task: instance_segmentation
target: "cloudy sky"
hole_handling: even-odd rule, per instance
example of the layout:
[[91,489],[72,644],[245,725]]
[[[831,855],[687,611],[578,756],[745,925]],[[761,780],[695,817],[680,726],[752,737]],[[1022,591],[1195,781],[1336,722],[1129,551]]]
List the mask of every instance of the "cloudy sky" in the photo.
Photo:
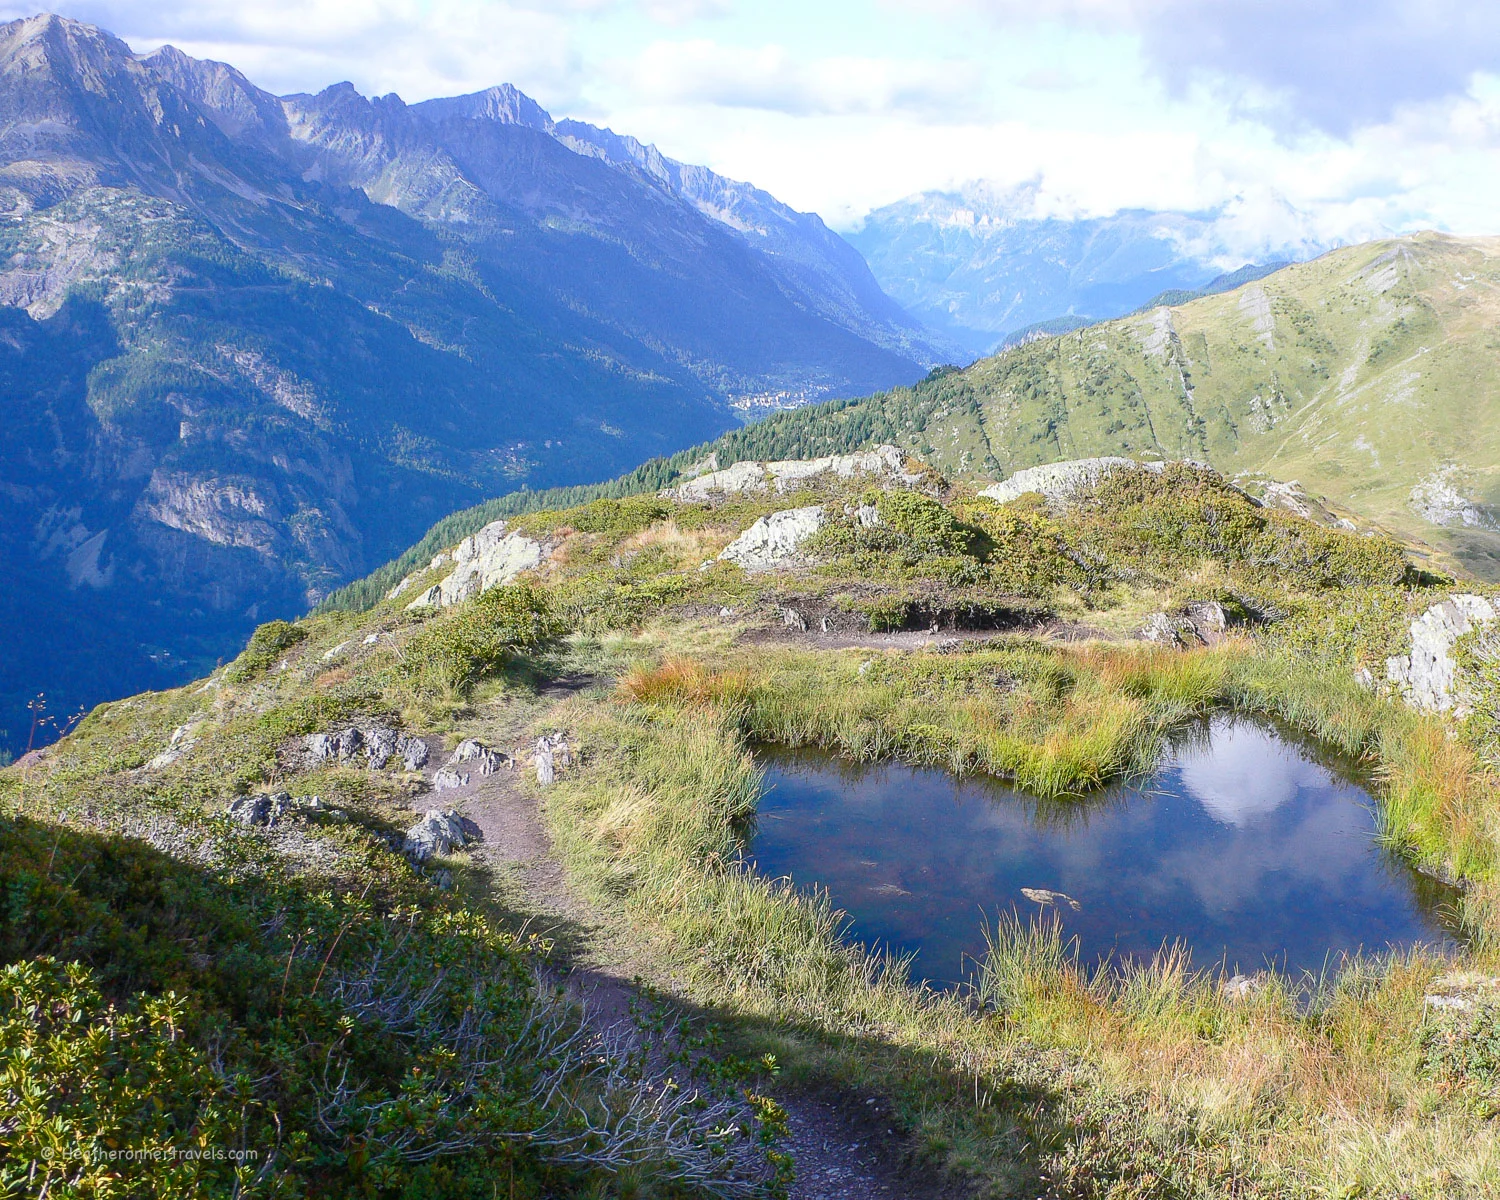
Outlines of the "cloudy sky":
[[143,51],[169,41],[190,53],[229,61],[274,92],[313,90],[347,78],[368,95],[392,91],[412,101],[512,81],[551,110],[655,141],[666,153],[757,184],[845,229],[871,209],[918,191],[981,179],[1026,188],[1040,212],[1103,215],[1132,206],[1190,210],[1226,205],[1267,237],[1359,238],[1392,228],[1500,233],[1500,6],[1491,0],[278,0],[60,0],[57,11],[101,24]]

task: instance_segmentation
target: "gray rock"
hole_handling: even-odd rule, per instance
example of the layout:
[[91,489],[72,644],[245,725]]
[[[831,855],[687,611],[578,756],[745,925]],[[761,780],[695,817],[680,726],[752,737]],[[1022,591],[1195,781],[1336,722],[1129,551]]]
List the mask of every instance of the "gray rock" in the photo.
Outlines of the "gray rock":
[[888,443],[866,451],[818,458],[764,462],[742,461],[724,469],[707,472],[661,492],[662,497],[686,501],[703,501],[718,496],[770,492],[784,493],[812,483],[867,477],[878,483],[906,487],[920,483],[921,475],[906,471],[904,452]]
[[1387,676],[1410,705],[1423,710],[1438,712],[1454,711],[1460,715],[1466,711],[1452,650],[1459,639],[1474,630],[1492,623],[1498,615],[1495,606],[1486,597],[1470,594],[1454,594],[1449,599],[1431,607],[1411,624],[1412,650],[1410,654],[1387,659]]
[[401,849],[416,861],[422,862],[435,855],[445,855],[466,845],[469,839],[463,822],[453,810],[430,809],[422,819],[407,831]]
[[364,739],[360,730],[355,727],[349,727],[333,735],[338,759],[342,762],[347,762],[353,759],[363,747]]
[[433,778],[433,789],[438,792],[467,786],[471,777],[469,773],[457,771],[452,765],[443,765],[435,774]]
[[402,734],[397,740],[396,753],[400,756],[407,771],[418,771],[428,762],[430,752],[426,743],[421,739]]
[[453,556],[457,566],[436,588],[435,599],[430,592],[420,599],[443,606],[461,603],[490,589],[510,582],[521,573],[539,566],[545,556],[544,544],[520,534],[504,534],[505,521],[490,524],[460,543]]
[[440,585],[434,585],[425,590],[406,606],[409,611],[427,607],[439,607],[443,604],[442,595],[442,589]]
[[488,776],[505,767],[510,766],[510,758],[503,753],[493,750],[477,739],[470,738],[464,741],[456,748],[449,761],[449,765],[460,764],[472,765],[481,776]]
[[304,745],[307,756],[313,763],[321,763],[338,757],[338,746],[336,738],[332,735],[324,733],[308,734],[304,739]]
[[198,740],[190,736],[196,726],[184,725],[175,728],[169,740],[168,746],[145,764],[145,768],[149,770],[161,769],[171,765],[196,746]]
[[225,810],[231,820],[250,827],[268,827],[274,825],[291,807],[292,799],[288,793],[280,792],[272,794],[260,794],[235,798]]
[[820,505],[781,511],[759,519],[755,522],[720,553],[719,559],[737,564],[747,571],[769,570],[784,564],[796,556],[801,545],[824,526],[828,516]]
[[541,738],[537,741],[533,759],[539,784],[545,786],[555,782],[557,771],[571,765],[571,753],[565,732],[557,732]]
[[1191,601],[1185,607],[1185,612],[1180,615],[1161,613],[1152,614],[1138,636],[1147,641],[1179,647],[1212,646],[1222,640],[1229,627],[1228,615],[1222,605],[1215,601]]
[[1138,635],[1143,640],[1162,645],[1182,647],[1197,641],[1196,633],[1190,620],[1185,617],[1172,617],[1165,613],[1158,612],[1150,616]]
[[555,763],[551,744],[547,738],[542,738],[537,742],[534,759],[538,784],[544,786],[552,784],[555,780]]
[[1163,471],[1166,464],[1161,462],[1138,462],[1124,457],[1109,456],[1065,461],[1024,469],[1017,472],[1008,479],[982,490],[980,494],[1002,503],[1007,503],[1026,493],[1038,493],[1050,500],[1066,498],[1081,488],[1094,485],[1113,471],[1143,469],[1158,473]]
[[805,615],[796,608],[786,607],[781,610],[781,615],[785,626],[804,632],[808,631],[808,624]]
[[400,736],[396,730],[383,726],[374,726],[362,731],[364,751],[372,768],[381,768],[396,751],[397,744]]

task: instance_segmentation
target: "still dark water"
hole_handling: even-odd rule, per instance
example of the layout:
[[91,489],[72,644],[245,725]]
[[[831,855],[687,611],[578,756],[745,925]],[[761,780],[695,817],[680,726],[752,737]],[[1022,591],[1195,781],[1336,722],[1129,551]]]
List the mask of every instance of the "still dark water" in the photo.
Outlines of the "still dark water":
[[835,906],[850,914],[852,938],[915,957],[912,977],[950,985],[967,977],[983,949],[982,922],[1013,909],[1024,917],[1044,910],[1021,889],[1060,891],[1078,903],[1055,902],[1066,937],[1077,937],[1083,962],[1149,956],[1173,940],[1187,943],[1198,967],[1319,972],[1349,952],[1452,943],[1443,923],[1455,893],[1411,870],[1377,843],[1374,800],[1277,731],[1247,720],[1222,716],[1178,744],[1144,784],[1118,784],[1080,801],[1046,803],[988,780],[958,779],[943,771],[897,765],[852,766],[829,756],[771,751],[761,758],[768,774],[748,853],[761,873],[827,889]]

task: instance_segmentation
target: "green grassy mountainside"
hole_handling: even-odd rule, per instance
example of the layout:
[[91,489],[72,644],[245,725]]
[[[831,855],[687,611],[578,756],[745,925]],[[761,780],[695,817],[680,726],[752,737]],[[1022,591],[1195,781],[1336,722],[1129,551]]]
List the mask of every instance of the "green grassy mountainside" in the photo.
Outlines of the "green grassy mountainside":
[[[952,476],[1001,478],[1023,467],[1105,454],[1206,461],[1254,490],[1269,480],[1294,481],[1358,519],[1433,550],[1438,566],[1464,568],[1486,579],[1500,574],[1500,240],[1423,234],[1342,249],[1227,292],[1152,310],[1013,348],[964,369],[936,370],[916,386],[790,412],[644,468],[589,494],[615,495],[658,487],[713,451],[724,465],[742,458],[785,458],[844,452],[875,442],[896,442]],[[452,519],[477,526],[484,512]]]
[[1111,453],[1206,460],[1230,474],[1295,481],[1395,533],[1433,544],[1485,578],[1500,575],[1500,421],[1500,343],[1495,332],[1500,241],[1422,235],[1345,249],[1286,269],[1229,293],[1157,309],[1012,350],[929,385],[906,423],[905,442],[945,469],[1001,474],[1053,460]]
[[1108,453],[1204,459],[1230,474],[1294,481],[1405,537],[1430,542],[1486,578],[1500,574],[1500,422],[1500,343],[1495,332],[1500,241],[1423,235],[1340,250],[1225,294],[1151,311],[1017,349],[981,363],[939,385],[946,394],[908,435],[909,442],[947,469],[1006,472],[1055,459]]

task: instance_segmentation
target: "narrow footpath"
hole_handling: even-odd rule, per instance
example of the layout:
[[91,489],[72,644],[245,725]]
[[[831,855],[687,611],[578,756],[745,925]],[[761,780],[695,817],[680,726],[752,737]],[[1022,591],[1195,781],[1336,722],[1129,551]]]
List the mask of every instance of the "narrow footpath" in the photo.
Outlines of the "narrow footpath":
[[[478,867],[490,876],[499,898],[528,918],[530,931],[556,941],[567,985],[583,1005],[589,1020],[602,1032],[624,1033],[631,1029],[630,1010],[637,993],[631,982],[643,973],[608,953],[604,919],[569,887],[563,867],[554,854],[532,791],[520,784],[530,758],[522,715],[475,721],[467,732],[516,759],[517,767],[487,776],[473,775],[466,786],[416,797],[413,805],[452,807],[479,827],[483,841],[469,848]],[[795,1159],[796,1173],[791,1200],[965,1200],[969,1193],[938,1173],[913,1166],[902,1152],[902,1137],[884,1118],[884,1104],[880,1100],[776,1091],[775,1097],[789,1112],[790,1142],[786,1147]],[[556,703],[579,689],[577,684],[559,683],[543,691],[542,704]],[[428,779],[448,757],[436,743],[427,770]]]

